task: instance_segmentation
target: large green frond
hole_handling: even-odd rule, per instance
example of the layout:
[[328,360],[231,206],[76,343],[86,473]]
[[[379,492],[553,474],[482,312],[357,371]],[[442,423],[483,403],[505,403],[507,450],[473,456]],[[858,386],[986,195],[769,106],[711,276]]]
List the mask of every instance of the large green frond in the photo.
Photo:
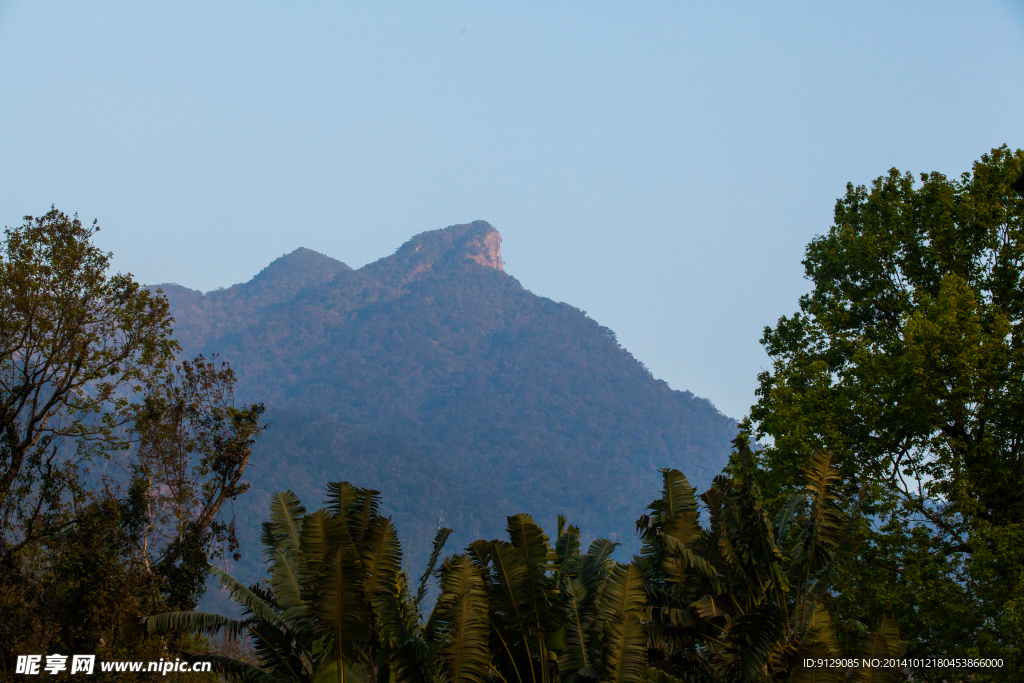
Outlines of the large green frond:
[[530,614],[531,629],[535,629],[535,634],[556,630],[564,624],[564,616],[558,596],[558,587],[548,573],[554,569],[555,554],[549,544],[547,536],[528,514],[519,514],[508,518],[508,531],[511,542],[528,567],[527,579],[521,586],[522,595],[527,601],[528,608],[526,613]]
[[688,579],[687,570],[694,569],[709,582],[716,593],[721,593],[723,589],[718,571],[710,561],[701,555],[695,552],[692,546],[682,542],[670,535],[664,535],[661,540],[666,551],[665,557],[662,562],[662,567],[665,572],[665,577],[668,582],[683,584]]
[[590,635],[589,630],[593,620],[589,607],[594,602],[593,595],[589,594],[582,580],[575,577],[569,577],[564,580],[563,592],[566,600],[566,646],[558,659],[559,670],[563,675],[576,672],[591,664],[588,649]]
[[142,623],[147,633],[152,634],[183,633],[181,632],[195,633],[209,636],[224,635],[234,638],[240,637],[246,630],[245,624],[241,621],[217,614],[192,611],[177,611],[158,614],[143,618]]
[[642,580],[642,572],[638,564],[634,562],[627,565],[618,565],[612,571],[606,583],[600,599],[599,617],[602,621],[611,622],[621,621],[628,614],[641,614],[646,608],[646,596]]
[[776,544],[774,526],[770,523],[756,482],[752,454],[745,436],[741,434],[734,442],[741,467],[732,477],[716,477],[713,488],[704,495],[712,514],[712,533],[716,535],[719,552],[743,586],[747,595],[756,602],[767,592],[776,589],[784,592],[789,590],[788,580],[778,564],[782,561],[782,553]]
[[[502,613],[508,627],[519,626],[522,622],[525,614],[529,614],[532,607],[532,596],[531,592],[532,572],[522,555],[508,542],[497,540],[488,544],[487,557],[491,569],[490,576],[491,597],[494,608]],[[472,546],[470,550],[483,550]],[[478,558],[483,552],[477,552]]]
[[293,492],[287,490],[282,492],[276,492],[271,497],[270,512],[271,516],[270,521],[263,524],[263,531],[261,539],[268,557],[272,555],[274,548],[283,551],[299,551],[302,519],[306,511],[299,499]]
[[611,635],[605,646],[605,658],[600,682],[605,683],[641,683],[647,680],[648,664],[646,635],[638,614],[630,614],[625,617],[623,622],[609,628]]
[[209,571],[218,577],[224,587],[228,589],[232,599],[243,607],[256,618],[279,625],[283,628],[290,629],[277,612],[252,590],[227,573],[212,564],[208,564]]
[[789,498],[785,507],[781,510],[777,516],[775,527],[778,543],[784,544],[789,531],[789,527],[799,506],[806,500],[802,494],[794,494]]
[[640,567],[635,562],[628,565],[621,565],[612,570],[601,597],[599,610],[601,619],[605,624],[606,638],[604,652],[604,660],[600,680],[604,683],[640,683],[647,680],[648,669],[646,636],[641,620],[641,615],[646,603]]
[[838,683],[843,669],[828,667],[804,667],[803,663],[805,659],[820,660],[827,660],[835,655],[824,642],[816,641],[806,646],[803,646],[798,650],[796,664],[790,675],[790,683]]
[[284,620],[290,624],[297,634],[308,634],[312,628],[307,604],[304,599],[302,580],[300,576],[301,563],[298,557],[291,553],[286,554],[280,550],[275,549],[270,568],[270,583],[273,590],[273,595],[282,611],[281,615]]
[[835,631],[835,626],[831,615],[823,604],[818,603],[813,606],[805,620],[804,634],[801,640],[801,645],[819,642],[824,643],[832,657],[840,655],[840,648]]
[[355,544],[360,545],[374,520],[379,516],[380,492],[375,490],[356,487],[346,482],[328,484],[328,494],[327,499],[328,509],[343,520]]
[[614,564],[610,556],[620,544],[609,540],[601,538],[596,540],[591,543],[581,561],[580,572],[580,578],[589,591],[599,590],[608,576]]
[[804,473],[806,484],[805,488],[809,492],[811,503],[808,534],[815,544],[827,548],[833,548],[838,545],[842,523],[837,504],[839,497],[834,488],[841,478],[839,471],[833,464],[833,455],[824,451],[817,451],[812,456],[809,468]]
[[362,543],[372,524],[379,516],[380,492],[372,489],[358,488],[356,503],[350,510],[346,520],[350,532],[354,540],[358,543]]
[[559,516],[560,529],[555,546],[555,553],[557,564],[562,572],[572,571],[573,561],[577,559],[580,553],[580,531],[578,527],[565,524],[565,517]]
[[310,671],[306,663],[310,658],[312,648],[309,640],[297,642],[293,633],[282,629],[276,625],[253,618],[248,624],[252,645],[261,668],[276,676],[291,680],[303,680]]
[[336,515],[325,510],[319,510],[304,517],[300,537],[302,572],[307,581],[313,581],[318,574],[325,557],[335,548],[343,548],[355,556],[356,548],[342,519]]
[[323,559],[322,570],[317,582],[317,589],[313,602],[315,614],[328,626],[332,637],[334,656],[353,662],[354,653],[362,652],[362,644],[369,639],[370,611],[363,598],[363,580],[358,559],[349,548],[336,547],[331,549]]
[[658,669],[651,667],[648,672],[648,680],[652,683],[688,683],[690,676],[685,679],[678,678]]
[[395,683],[422,683],[423,673],[420,661],[417,655],[417,646],[425,646],[421,636],[420,619],[417,605],[410,595],[404,574],[399,576],[399,590],[397,595],[381,595],[373,599],[373,612],[379,640],[383,643],[387,658],[387,663]]
[[327,485],[327,496],[325,501],[329,510],[342,519],[346,519],[351,511],[357,504],[360,489],[348,482],[329,482]]
[[550,569],[555,558],[547,537],[543,530],[535,523],[530,515],[521,513],[507,518],[508,522],[507,530],[512,544],[518,551],[531,569],[542,572]]
[[[856,661],[861,664],[869,660],[883,660],[891,656],[886,636],[880,632],[867,635],[858,646]],[[852,683],[890,683],[893,679],[892,671],[888,668],[857,665],[850,673],[848,680]]]
[[[258,652],[273,670],[269,672],[220,655],[196,655],[198,661],[214,661],[214,668],[234,680],[257,681],[299,681],[302,671],[301,660],[291,652],[291,647],[280,647],[280,642],[266,642],[268,638],[278,641],[290,640],[288,633],[270,624],[268,628],[260,628],[261,620],[238,621],[221,615],[190,611],[158,614],[144,619],[144,626],[149,633],[156,634],[189,632],[211,636],[216,635],[225,635],[236,638],[247,632],[252,635]],[[284,674],[285,678],[278,678],[279,674]]]
[[323,509],[303,516],[300,532],[300,544],[303,572],[307,577],[315,576],[323,559],[329,548],[328,530],[329,520],[328,513]]
[[487,676],[490,665],[488,604],[483,579],[477,566],[464,556],[452,556],[441,567],[441,591],[432,621],[432,636],[436,639],[449,683],[481,683]]
[[666,512],[668,516],[673,517],[689,512],[697,513],[695,491],[686,478],[680,471],[673,469],[662,469],[663,483],[662,499],[667,505]]
[[363,592],[368,601],[380,595],[393,594],[397,591],[397,577],[401,570],[401,547],[397,532],[390,518],[386,518],[377,516],[370,524],[366,531],[361,548],[361,561],[364,578]]
[[485,584],[490,585],[490,572],[489,568],[493,550],[492,543],[479,539],[470,544],[466,550],[466,554],[481,571],[484,576]]
[[779,608],[766,601],[732,620],[727,631],[727,653],[731,661],[728,667],[729,674],[734,680],[745,682],[758,680],[782,639],[785,616]]
[[891,616],[883,617],[879,630],[879,633],[886,641],[889,651],[889,656],[893,658],[902,657],[906,648],[907,642],[900,640],[900,635],[897,620]]
[[439,527],[432,544],[432,549],[427,566],[419,581],[418,589],[415,599],[415,603],[418,609],[426,597],[429,579],[432,574],[446,542],[453,530],[446,527]]
[[810,493],[813,501],[817,504],[822,505],[838,499],[838,495],[834,492],[834,487],[841,479],[841,475],[838,469],[833,464],[834,456],[829,452],[820,450],[813,453],[808,468],[804,471],[805,487]]
[[816,573],[807,589],[808,594],[820,601],[826,590],[840,580],[842,572],[846,564],[855,557],[857,546],[857,532],[860,515],[860,510],[867,488],[866,484],[861,487],[860,492],[849,514],[845,527],[842,532],[837,547],[827,555],[825,563]]
[[690,606],[697,614],[702,619],[709,620],[721,617],[728,619],[731,615],[726,608],[727,602],[719,597],[711,595],[705,595],[698,600],[693,602]]

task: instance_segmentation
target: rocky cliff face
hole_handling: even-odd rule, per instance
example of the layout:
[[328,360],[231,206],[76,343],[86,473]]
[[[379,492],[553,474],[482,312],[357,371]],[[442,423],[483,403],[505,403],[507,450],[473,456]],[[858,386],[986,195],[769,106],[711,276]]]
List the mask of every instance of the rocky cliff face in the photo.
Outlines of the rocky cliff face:
[[500,246],[502,239],[497,230],[492,230],[482,239],[473,239],[467,242],[467,246],[475,250],[467,254],[468,258],[483,266],[494,268],[499,271],[503,271],[503,264],[500,253]]

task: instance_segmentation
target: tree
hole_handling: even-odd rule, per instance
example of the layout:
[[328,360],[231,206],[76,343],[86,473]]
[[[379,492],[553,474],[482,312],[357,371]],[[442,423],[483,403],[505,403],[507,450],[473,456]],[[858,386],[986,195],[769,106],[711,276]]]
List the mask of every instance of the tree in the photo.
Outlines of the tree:
[[0,539],[4,555],[11,553],[67,524],[65,497],[80,492],[77,466],[97,450],[127,446],[120,428],[130,420],[130,397],[165,369],[175,350],[166,300],[146,291],[128,275],[108,275],[110,254],[101,251],[90,242],[99,227],[86,227],[78,220],[53,209],[40,218],[26,217],[23,226],[6,229],[0,260]]
[[41,218],[27,217],[23,226],[6,230],[0,258],[0,526],[0,670],[10,670],[16,655],[44,652],[88,651],[110,659],[138,659],[203,645],[175,637],[139,644],[125,637],[123,622],[138,614],[195,607],[206,577],[204,555],[235,551],[234,521],[226,519],[225,506],[246,490],[242,477],[261,426],[262,404],[235,407],[233,397],[234,373],[201,357],[170,367],[176,350],[166,299],[142,288],[130,275],[109,274],[110,256],[91,244],[98,227],[90,228],[54,209]]
[[223,508],[249,488],[241,481],[256,441],[263,428],[259,421],[265,409],[261,403],[235,407],[234,394],[235,375],[230,366],[200,357],[180,363],[153,385],[138,408],[131,429],[137,443],[128,463],[131,495],[138,496],[143,519],[138,557],[149,572],[169,578],[170,604],[194,606],[205,579],[205,562],[185,563],[193,569],[189,570],[179,562],[186,555],[198,553],[204,556],[223,557],[225,550],[240,560],[234,520],[224,520]]
[[[772,369],[762,374],[752,417],[758,436],[769,440],[760,458],[775,510],[781,508],[815,451],[833,452],[847,494],[868,483],[864,509],[873,524],[862,532],[855,569],[843,585],[842,602],[836,607],[845,631],[853,633],[890,611],[900,613],[913,656],[1003,657],[1005,666],[1024,667],[1021,651],[1024,633],[1024,495],[1024,260],[1024,201],[1009,191],[1024,165],[1024,152],[1003,146],[981,157],[970,172],[951,180],[938,173],[921,174],[919,181],[894,169],[868,187],[850,185],[836,205],[834,226],[809,244],[803,264],[814,291],[800,299],[800,312],[766,329],[762,342],[772,359]],[[913,673],[919,681],[953,673],[922,670]]]

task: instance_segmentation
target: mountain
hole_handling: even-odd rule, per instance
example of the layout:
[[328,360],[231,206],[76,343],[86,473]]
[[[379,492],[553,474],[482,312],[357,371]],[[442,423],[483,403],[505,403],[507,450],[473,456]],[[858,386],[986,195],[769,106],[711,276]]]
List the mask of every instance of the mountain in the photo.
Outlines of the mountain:
[[279,258],[249,282],[204,294],[175,285],[159,285],[169,300],[184,356],[217,353],[237,370],[237,398],[266,403],[268,424],[247,470],[254,489],[236,504],[247,571],[255,571],[259,522],[267,517],[267,498],[272,491],[291,487],[309,507],[318,507],[326,481],[342,479],[381,490],[412,556],[413,568],[425,556],[439,522],[456,529],[452,549],[478,537],[498,537],[509,514],[525,511],[553,529],[555,514],[564,514],[588,535],[608,536],[635,550],[634,522],[660,488],[659,467],[677,467],[703,487],[724,467],[737,425],[706,400],[661,382],[616,342],[615,334],[574,307],[532,294],[502,268],[499,233],[483,220],[416,235],[393,254],[357,270],[305,248]]

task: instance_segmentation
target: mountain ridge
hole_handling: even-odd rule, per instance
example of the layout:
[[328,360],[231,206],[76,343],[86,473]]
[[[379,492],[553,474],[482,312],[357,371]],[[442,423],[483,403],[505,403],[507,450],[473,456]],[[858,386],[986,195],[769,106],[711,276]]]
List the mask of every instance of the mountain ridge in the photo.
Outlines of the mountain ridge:
[[[310,250],[279,258],[249,282],[203,295],[179,286],[160,285],[170,302],[184,356],[215,353],[235,367],[239,400],[265,402],[271,427],[260,440],[248,470],[254,489],[239,501],[247,519],[263,520],[270,492],[292,487],[309,507],[318,505],[326,481],[342,479],[381,490],[416,562],[425,555],[440,516],[458,531],[453,548],[479,537],[498,537],[508,514],[531,512],[546,523],[563,513],[586,533],[607,536],[633,547],[632,524],[659,489],[659,467],[679,467],[698,485],[707,485],[725,464],[736,425],[706,400],[669,387],[618,344],[614,333],[574,307],[532,294],[502,268],[499,233],[484,220],[417,234],[388,256],[356,269]],[[259,524],[239,531],[247,548],[255,547]],[[293,265],[310,262],[310,273]]]

